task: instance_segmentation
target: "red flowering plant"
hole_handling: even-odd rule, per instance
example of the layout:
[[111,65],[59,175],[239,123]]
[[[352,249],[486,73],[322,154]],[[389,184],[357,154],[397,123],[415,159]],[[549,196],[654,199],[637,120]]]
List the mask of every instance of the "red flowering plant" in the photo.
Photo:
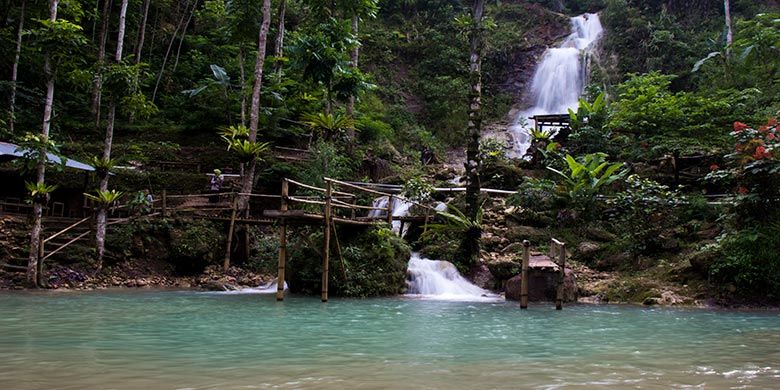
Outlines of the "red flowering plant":
[[738,209],[742,209],[742,216],[760,220],[771,217],[766,209],[779,201],[780,193],[780,127],[777,120],[773,118],[757,129],[742,122],[735,122],[731,134],[735,141],[734,151],[725,157],[729,163],[725,170],[718,167],[711,167],[711,171],[707,178],[715,182],[723,182],[727,180],[733,184],[734,193],[738,196]]

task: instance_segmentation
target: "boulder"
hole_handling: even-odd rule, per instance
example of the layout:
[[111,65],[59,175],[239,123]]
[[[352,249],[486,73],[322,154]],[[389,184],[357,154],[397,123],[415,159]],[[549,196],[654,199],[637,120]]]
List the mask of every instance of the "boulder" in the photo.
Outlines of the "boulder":
[[603,229],[594,227],[591,227],[586,230],[585,235],[590,239],[599,241],[604,242],[610,242],[616,240],[617,238],[615,235]]
[[511,241],[519,241],[528,240],[534,243],[540,243],[549,241],[550,235],[547,230],[528,226],[513,226],[508,229],[506,238]]
[[602,246],[598,244],[591,242],[587,241],[583,241],[578,245],[574,254],[577,259],[585,261],[591,260],[602,250]]

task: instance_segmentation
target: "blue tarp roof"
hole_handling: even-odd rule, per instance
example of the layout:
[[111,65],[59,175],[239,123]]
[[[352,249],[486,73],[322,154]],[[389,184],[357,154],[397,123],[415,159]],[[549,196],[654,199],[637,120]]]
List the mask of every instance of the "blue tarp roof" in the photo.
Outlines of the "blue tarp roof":
[[[4,142],[0,142],[0,156],[12,156],[13,158],[24,157],[23,151],[19,150],[19,146],[11,143]],[[78,161],[65,158],[65,165],[71,168],[89,171],[94,171],[95,169],[89,165]],[[48,160],[56,164],[62,164],[62,159],[54,154],[47,153]]]

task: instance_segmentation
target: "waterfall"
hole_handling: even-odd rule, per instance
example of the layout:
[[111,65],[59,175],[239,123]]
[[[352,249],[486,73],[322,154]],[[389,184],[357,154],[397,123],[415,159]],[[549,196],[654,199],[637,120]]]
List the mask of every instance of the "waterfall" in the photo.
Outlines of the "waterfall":
[[500,296],[491,293],[471,283],[460,275],[456,268],[452,263],[445,261],[432,260],[420,257],[419,253],[412,253],[407,269],[408,287],[407,296],[441,300],[472,301],[490,301],[499,300]]
[[533,102],[531,107],[519,114],[514,123],[510,128],[515,140],[513,156],[518,157],[523,157],[530,146],[532,140],[528,130],[529,126],[528,118],[536,115],[565,114],[569,108],[576,110],[578,105],[578,101],[587,82],[587,58],[604,32],[598,15],[590,13],[571,18],[572,32],[559,47],[547,49],[533,76],[530,93]]
[[[413,205],[413,204],[402,199],[393,198],[392,216],[397,217],[409,216],[409,211]],[[374,199],[372,207],[380,209],[378,210],[370,210],[368,216],[372,218],[379,218],[385,216],[388,203],[388,196],[383,196],[378,198]],[[397,234],[404,238],[408,230],[408,223],[401,232],[401,221],[392,221],[392,230]]]
[[[460,275],[455,266],[451,262],[432,260],[423,258],[417,253],[413,252],[407,265],[407,279],[408,289],[407,296],[420,298],[440,300],[469,301],[499,301],[500,297],[471,283]],[[384,196],[375,199],[372,206],[378,209],[369,211],[369,217],[376,218],[385,217],[388,203],[388,197]],[[393,216],[408,216],[412,203],[394,197],[394,203],[391,211]],[[407,226],[401,231],[400,221],[392,221],[392,230],[402,237],[407,233]],[[438,202],[434,208],[438,211],[447,211],[447,204]]]

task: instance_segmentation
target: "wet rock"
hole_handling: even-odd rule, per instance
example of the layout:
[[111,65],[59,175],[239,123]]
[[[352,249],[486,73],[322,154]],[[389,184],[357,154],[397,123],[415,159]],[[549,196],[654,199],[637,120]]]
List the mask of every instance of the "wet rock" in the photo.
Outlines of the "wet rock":
[[648,306],[657,305],[661,303],[661,298],[655,297],[648,297],[644,299],[643,304],[644,305]]

